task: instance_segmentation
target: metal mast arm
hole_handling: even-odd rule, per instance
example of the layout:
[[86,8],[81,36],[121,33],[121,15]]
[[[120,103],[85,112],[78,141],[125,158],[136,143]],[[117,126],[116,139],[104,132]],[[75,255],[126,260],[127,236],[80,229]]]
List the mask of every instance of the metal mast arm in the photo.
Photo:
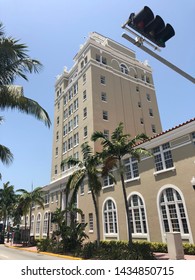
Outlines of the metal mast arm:
[[[132,38],[125,33],[123,33],[122,36],[124,38],[138,47],[144,51],[158,60],[173,70],[181,75],[185,78],[192,82],[193,83],[195,83],[195,78],[191,76],[176,66],[160,56],[148,48],[143,45],[143,44],[137,42],[140,42]],[[139,37],[142,41],[142,37],[139,36]]]

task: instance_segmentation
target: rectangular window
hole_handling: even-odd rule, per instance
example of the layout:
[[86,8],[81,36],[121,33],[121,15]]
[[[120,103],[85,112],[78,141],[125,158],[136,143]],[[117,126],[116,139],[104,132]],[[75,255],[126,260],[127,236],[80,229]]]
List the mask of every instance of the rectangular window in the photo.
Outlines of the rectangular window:
[[104,135],[108,140],[109,138],[109,130],[104,130]]
[[85,67],[84,66],[84,61],[82,61],[81,64],[81,68]]
[[149,114],[152,118],[153,116],[153,111],[150,107],[149,112]]
[[79,119],[77,114],[74,118],[74,127],[75,129],[78,125],[78,119]]
[[68,93],[69,95],[69,100],[71,100],[73,96],[73,92],[71,88]]
[[45,197],[44,202],[45,204],[49,204],[49,194],[46,194]]
[[68,123],[68,132],[72,131],[73,127],[73,120],[70,120]]
[[83,110],[83,118],[86,118],[87,116],[87,108],[86,106]]
[[100,79],[101,84],[105,84],[104,85],[106,84],[106,80],[105,76],[102,76],[101,74]]
[[73,146],[73,140],[71,136],[68,140],[68,150],[70,150]]
[[73,112],[73,104],[71,104],[68,109],[69,117]]
[[104,176],[103,179],[103,188],[105,188],[113,186],[114,182],[113,184],[113,180],[112,177],[108,176]]
[[83,227],[85,224],[85,214],[81,214],[81,223]]
[[57,125],[59,125],[59,115],[57,118]]
[[103,111],[103,118],[104,120],[108,120],[108,112],[107,111]]
[[64,96],[64,105],[66,105],[68,101],[68,97],[67,92]]
[[74,83],[73,90],[75,96],[78,92],[78,83],[76,83],[75,85]]
[[155,147],[153,150],[155,165],[155,170],[158,171],[165,170],[173,167],[173,163],[172,156],[170,148],[170,144],[168,143],[166,143],[161,146]]
[[100,62],[100,55],[98,54],[96,54],[96,61]]
[[84,129],[84,137],[87,137],[88,133],[87,126],[85,126]]
[[80,194],[83,195],[84,195],[84,182],[82,182],[80,186]]
[[108,65],[107,64],[107,59],[104,57],[102,57],[102,64]]
[[83,92],[83,101],[87,99],[87,94],[85,89]]
[[65,109],[64,114],[64,119],[68,118],[68,109]]
[[59,139],[59,131],[57,131],[56,134],[56,141],[60,140]]
[[63,136],[66,136],[68,132],[68,126],[69,125],[65,124],[63,130]]
[[75,101],[74,99],[74,111],[78,109],[78,97]]
[[74,133],[74,146],[78,145],[79,143],[79,134],[78,131],[75,135]]
[[66,153],[67,151],[67,142],[66,140],[63,144],[63,153]]
[[93,213],[89,213],[89,231],[93,231],[94,227],[93,220]]
[[57,173],[57,165],[55,165],[55,169],[54,172],[56,176]]
[[84,74],[83,77],[83,85],[86,81],[86,74]]
[[101,95],[101,100],[105,102],[107,101],[107,96],[105,92],[102,92]]
[[155,133],[156,133],[156,128],[154,124],[152,124],[151,128],[152,126],[152,132]]
[[151,101],[151,98],[149,93],[146,94],[147,101]]
[[138,161],[134,158],[131,157],[126,159],[122,162],[124,162],[125,172],[125,180],[130,180],[136,178],[140,177],[139,176]]

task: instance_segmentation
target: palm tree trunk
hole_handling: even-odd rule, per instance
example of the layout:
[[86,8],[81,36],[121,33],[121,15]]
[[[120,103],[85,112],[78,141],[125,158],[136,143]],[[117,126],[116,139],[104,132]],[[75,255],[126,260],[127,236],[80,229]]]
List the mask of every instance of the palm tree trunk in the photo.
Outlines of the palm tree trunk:
[[93,191],[91,189],[92,197],[93,201],[95,210],[96,222],[97,238],[97,245],[99,248],[100,244],[100,230],[99,215],[98,206],[97,204],[96,197]]
[[30,218],[29,216],[29,226],[28,239],[28,243],[30,243],[30,237],[31,231],[31,227],[32,213],[32,205],[31,203],[29,214]]
[[[127,195],[125,185],[123,172],[120,169],[120,174],[122,186],[124,200],[125,204],[125,208],[127,220],[128,232],[128,240],[129,248],[131,248],[133,243],[132,242],[132,235],[131,224],[131,220],[128,204]],[[119,163],[121,167],[121,162],[119,162]]]

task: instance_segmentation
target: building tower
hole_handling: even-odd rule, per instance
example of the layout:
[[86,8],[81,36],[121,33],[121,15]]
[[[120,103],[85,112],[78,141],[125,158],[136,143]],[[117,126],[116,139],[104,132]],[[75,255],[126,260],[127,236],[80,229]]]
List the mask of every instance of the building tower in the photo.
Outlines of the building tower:
[[151,67],[147,64],[137,60],[133,51],[122,45],[93,31],[74,58],[74,64],[70,71],[65,70],[57,79],[55,86],[55,99],[54,122],[53,145],[52,159],[51,182],[60,183],[64,182],[66,177],[74,170],[65,167],[62,171],[61,166],[61,161],[70,156],[79,157],[80,153],[80,145],[86,141],[91,145],[94,150],[98,150],[98,145],[91,142],[90,138],[94,131],[102,131],[109,136],[121,121],[123,122],[125,132],[133,136],[143,132],[148,136],[152,136],[162,131],[161,123],[158,108],[153,81]]

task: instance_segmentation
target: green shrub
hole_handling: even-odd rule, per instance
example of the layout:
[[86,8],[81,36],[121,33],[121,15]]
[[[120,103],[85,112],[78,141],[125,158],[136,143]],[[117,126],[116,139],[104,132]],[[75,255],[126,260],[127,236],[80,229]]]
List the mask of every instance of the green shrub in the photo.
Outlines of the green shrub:
[[127,242],[119,241],[101,241],[99,246],[98,248],[96,243],[89,242],[91,243],[86,243],[83,247],[80,255],[81,257],[87,259],[91,258],[105,260],[150,260],[155,259],[151,250],[150,245],[149,243],[143,242],[133,242],[131,250]]
[[185,254],[191,255],[195,255],[195,245],[193,244],[187,243],[183,243],[184,253]]
[[156,242],[148,242],[150,245],[152,252],[157,252],[166,253],[167,251],[167,245],[166,243]]
[[37,249],[38,251],[47,252],[52,252],[52,240],[47,238],[45,239],[41,239],[38,241],[37,242]]

